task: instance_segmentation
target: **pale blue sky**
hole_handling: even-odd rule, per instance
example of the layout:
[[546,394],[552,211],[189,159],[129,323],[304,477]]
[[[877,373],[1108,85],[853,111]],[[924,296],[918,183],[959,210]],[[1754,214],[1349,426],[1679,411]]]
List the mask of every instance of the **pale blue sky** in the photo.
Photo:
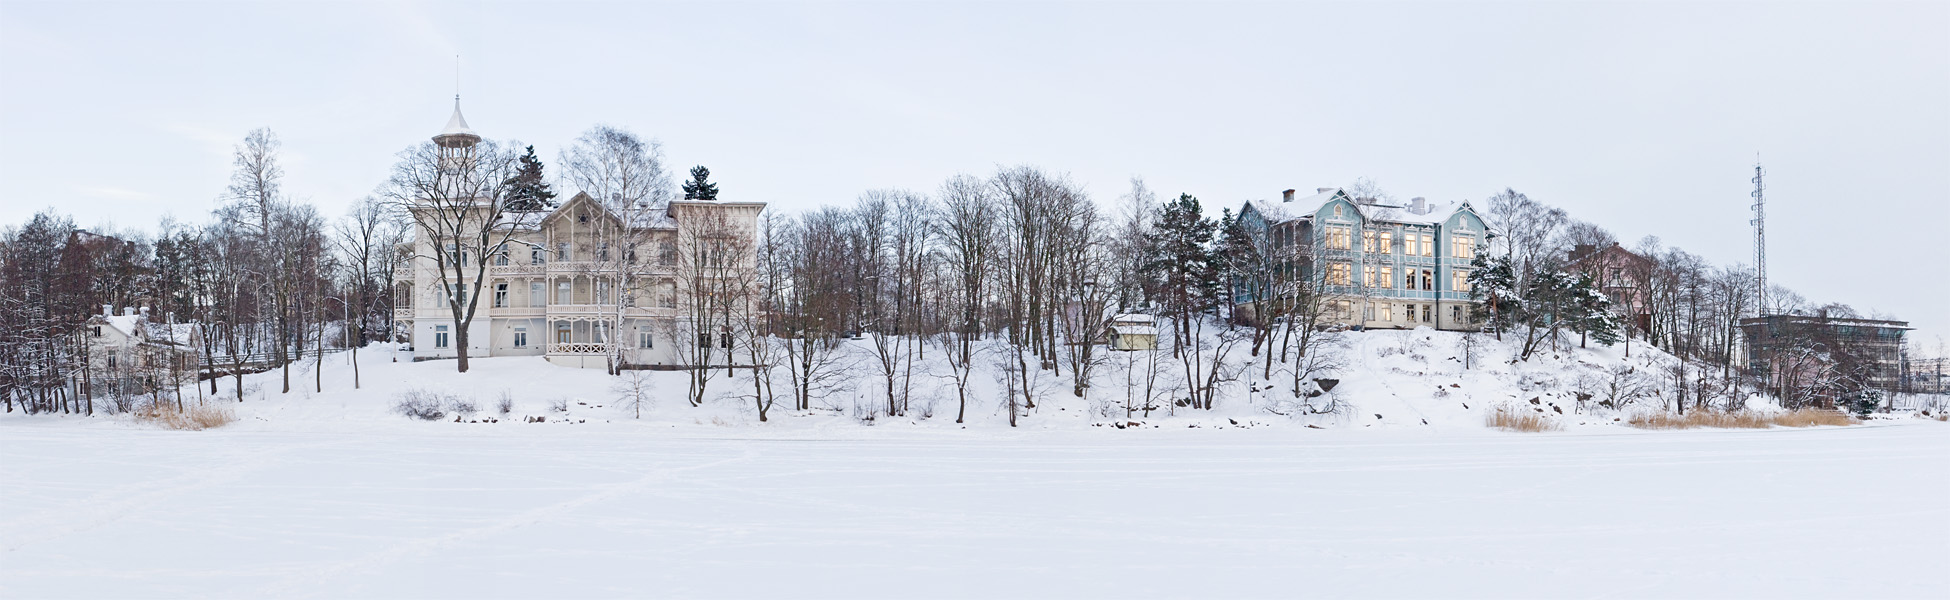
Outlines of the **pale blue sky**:
[[1840,301],[1915,321],[1927,338],[1950,333],[1950,280],[1942,272],[1950,183],[1950,3],[1812,3],[944,4],[108,3],[0,3],[0,222],[15,223],[51,205],[84,223],[151,229],[162,215],[201,221],[226,183],[230,147],[252,127],[271,126],[285,142],[289,189],[333,214],[381,182],[395,152],[438,131],[452,107],[454,54],[462,55],[461,100],[471,125],[486,136],[534,143],[545,158],[592,123],[611,123],[663,141],[675,166],[709,165],[728,199],[767,201],[787,210],[845,202],[875,186],[931,190],[946,176],[1024,162],[1066,172],[1108,202],[1137,174],[1162,193],[1193,192],[1213,207],[1370,177],[1398,196],[1480,200],[1508,185],[1610,228],[1628,243],[1650,233],[1720,263],[1751,260],[1747,183],[1757,151],[1770,169],[1770,276],[1817,301]]

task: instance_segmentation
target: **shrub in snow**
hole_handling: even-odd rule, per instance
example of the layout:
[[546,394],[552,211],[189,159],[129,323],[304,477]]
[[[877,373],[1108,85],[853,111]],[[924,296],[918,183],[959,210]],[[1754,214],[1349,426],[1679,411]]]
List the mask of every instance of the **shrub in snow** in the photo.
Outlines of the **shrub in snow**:
[[500,414],[506,415],[511,413],[513,400],[510,392],[505,390],[500,393],[497,405],[497,408]]
[[461,415],[470,415],[479,411],[478,406],[471,398],[465,399],[455,396],[447,396],[447,404],[452,412]]
[[165,401],[138,408],[135,412],[138,420],[169,429],[193,431],[219,427],[234,421],[235,417],[231,411],[215,404],[196,403],[179,410],[175,403]]
[[557,398],[550,401],[549,409],[554,412],[566,412],[568,409],[568,398]]
[[423,420],[438,420],[445,416],[442,407],[441,399],[436,395],[420,390],[409,390],[396,396],[394,411],[406,416]]

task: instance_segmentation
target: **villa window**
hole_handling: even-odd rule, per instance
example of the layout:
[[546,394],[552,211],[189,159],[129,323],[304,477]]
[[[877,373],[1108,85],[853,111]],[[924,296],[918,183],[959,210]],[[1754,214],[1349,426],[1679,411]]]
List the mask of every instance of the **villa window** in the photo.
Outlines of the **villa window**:
[[529,292],[529,305],[532,307],[541,307],[547,304],[543,283],[538,281],[531,281]]
[[572,283],[568,281],[559,281],[557,283],[555,303],[559,305],[567,305],[572,303]]
[[506,250],[499,252],[495,255],[493,264],[496,266],[506,266],[510,263]]
[[606,280],[596,280],[595,285],[596,297],[593,302],[596,304],[611,304],[610,297],[610,282]]
[[448,325],[436,325],[434,331],[434,348],[445,348],[449,347],[449,338]]
[[1325,233],[1326,237],[1325,244],[1326,248],[1332,250],[1346,250],[1350,249],[1350,233],[1347,227],[1328,227]]
[[1430,234],[1421,234],[1422,244],[1422,256],[1433,256],[1433,251],[1435,247],[1435,243],[1434,236]]
[[1380,307],[1379,320],[1385,322],[1389,322],[1393,321],[1393,303],[1381,303]]
[[1433,291],[1434,271],[1430,269],[1421,269],[1422,279],[1422,284],[1421,289],[1425,291]]
[[1408,290],[1413,290],[1417,289],[1416,279],[1417,275],[1417,269],[1404,269],[1403,289]]
[[711,347],[711,338],[709,333],[698,333],[698,340],[699,348],[707,349]]
[[720,340],[721,348],[728,349],[732,348],[732,335],[729,331],[720,333]]
[[526,326],[515,326],[513,334],[513,344],[515,348],[526,348],[528,344],[527,339],[528,332]]
[[1464,292],[1470,291],[1470,286],[1468,280],[1469,273],[1464,271],[1452,271],[1452,287],[1453,291]]
[[1363,272],[1363,285],[1370,287],[1379,287],[1380,280],[1377,277],[1377,268],[1374,266],[1365,266]]
[[1383,266],[1379,268],[1379,277],[1374,280],[1376,287],[1383,288],[1387,288],[1392,287],[1393,275],[1392,266]]
[[1377,251],[1383,254],[1388,254],[1392,252],[1393,240],[1393,233],[1389,231],[1384,231],[1379,233],[1379,241]]
[[96,337],[98,338],[103,336],[101,326],[94,326],[91,328],[92,332],[92,337]]
[[1350,285],[1351,267],[1346,263],[1332,263],[1328,265],[1327,280],[1327,284],[1332,285]]
[[610,246],[608,243],[604,243],[599,247],[598,260],[602,261],[606,261],[610,260]]
[[1422,307],[1422,321],[1433,323],[1433,305],[1424,304]]
[[530,264],[535,265],[541,265],[546,263],[544,250],[538,247],[531,248],[530,259]]
[[111,349],[106,351],[106,364],[109,369],[114,369],[118,368],[118,359],[116,351]]
[[493,307],[498,308],[504,308],[508,306],[508,284],[504,283],[497,283],[495,287]]
[[555,260],[560,261],[566,261],[570,260],[570,245],[565,242],[560,242],[556,244],[556,255]]
[[1377,232],[1370,230],[1362,232],[1362,250],[1365,252],[1375,252],[1377,245]]
[[659,245],[659,251],[658,256],[659,264],[667,266],[672,265],[676,262],[676,250],[675,245],[669,242],[661,242]]
[[1339,204],[1334,204],[1333,216],[1340,217],[1344,216],[1344,209],[1343,205]]
[[1404,304],[1405,308],[1404,313],[1406,322],[1411,323],[1416,323],[1416,304]]
[[1451,308],[1451,313],[1452,322],[1458,324],[1466,323],[1464,318],[1463,307],[1459,305],[1453,305]]
[[1457,237],[1453,239],[1453,253],[1455,258],[1462,259],[1474,259],[1475,238],[1469,237]]
[[653,348],[653,336],[651,331],[643,330],[638,331],[638,347],[644,349],[649,349]]
[[1374,303],[1364,303],[1364,321],[1371,321],[1375,320],[1376,312]]
[[571,343],[572,330],[569,322],[558,321],[556,325],[556,343],[561,344],[567,344]]

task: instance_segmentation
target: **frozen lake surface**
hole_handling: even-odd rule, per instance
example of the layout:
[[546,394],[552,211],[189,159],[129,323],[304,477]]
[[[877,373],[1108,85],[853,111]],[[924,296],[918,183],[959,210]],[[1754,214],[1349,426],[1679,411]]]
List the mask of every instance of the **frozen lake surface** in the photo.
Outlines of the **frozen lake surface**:
[[11,597],[592,597],[625,596],[1018,597],[1413,596],[1476,597],[1947,597],[1950,585],[1940,567],[1950,547],[1950,427],[1926,423],[1803,430],[1525,435],[1295,430],[890,431],[864,428],[786,433],[609,425],[323,431],[218,430],[196,433],[90,427],[26,420],[0,424],[0,595]]

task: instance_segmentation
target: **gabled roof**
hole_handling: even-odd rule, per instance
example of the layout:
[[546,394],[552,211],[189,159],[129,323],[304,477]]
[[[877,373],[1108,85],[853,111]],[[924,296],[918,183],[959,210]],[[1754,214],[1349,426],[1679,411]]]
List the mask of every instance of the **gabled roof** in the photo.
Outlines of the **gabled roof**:
[[[586,203],[593,207],[595,211],[603,217],[619,223],[623,221],[623,217],[605,203],[598,201],[585,192],[578,191],[575,195],[545,216],[536,224],[536,228],[543,228],[556,219],[569,213],[568,209],[581,203]],[[636,229],[656,229],[675,228],[675,223],[664,210],[649,209],[634,211],[629,226]]]

